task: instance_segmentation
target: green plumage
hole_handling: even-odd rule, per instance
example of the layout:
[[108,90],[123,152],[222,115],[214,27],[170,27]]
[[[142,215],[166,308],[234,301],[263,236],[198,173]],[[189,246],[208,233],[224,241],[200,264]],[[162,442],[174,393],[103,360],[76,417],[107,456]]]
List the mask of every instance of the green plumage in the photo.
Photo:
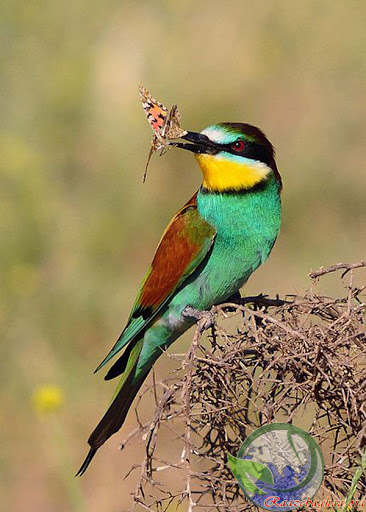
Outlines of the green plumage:
[[[164,235],[154,259],[152,268],[145,279],[133,311],[141,315],[136,318],[130,317],[130,321],[117,343],[100,367],[123,347],[127,345],[124,353],[108,374],[110,378],[124,372],[109,409],[89,438],[90,451],[78,474],[83,474],[96,451],[110,436],[120,428],[136,393],[156,360],[168,346],[193,324],[193,320],[182,316],[182,312],[187,305],[199,310],[207,310],[213,305],[224,301],[239,289],[249,277],[268,257],[279,232],[281,215],[280,189],[281,183],[274,161],[272,145],[265,139],[261,141],[260,136],[265,136],[258,130],[258,151],[268,150],[266,165],[270,171],[266,179],[257,186],[250,189],[217,193],[202,189],[177,215]],[[225,127],[225,141],[216,143],[217,147],[238,139],[238,129],[231,129],[231,139]],[[149,308],[150,295],[155,289],[161,291],[160,305]],[[165,298],[163,286],[171,279],[178,285],[171,285],[171,293]],[[249,140],[251,154],[257,149]],[[247,154],[243,154],[243,159],[248,162]],[[164,239],[169,241],[164,250]],[[147,316],[142,316],[148,310]]]

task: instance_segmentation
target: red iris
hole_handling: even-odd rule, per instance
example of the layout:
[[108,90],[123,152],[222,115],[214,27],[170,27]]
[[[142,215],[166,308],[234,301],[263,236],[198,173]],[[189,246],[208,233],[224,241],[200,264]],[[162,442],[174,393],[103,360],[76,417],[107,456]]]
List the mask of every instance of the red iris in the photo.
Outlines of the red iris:
[[235,141],[231,146],[232,149],[237,152],[241,152],[244,148],[245,144],[243,140],[239,139]]

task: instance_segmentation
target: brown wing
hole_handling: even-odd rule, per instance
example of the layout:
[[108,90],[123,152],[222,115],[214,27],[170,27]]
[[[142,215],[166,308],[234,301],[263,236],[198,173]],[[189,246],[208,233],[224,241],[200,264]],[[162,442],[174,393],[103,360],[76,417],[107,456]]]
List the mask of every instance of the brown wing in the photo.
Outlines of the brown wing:
[[215,229],[200,216],[197,208],[196,193],[174,217],[167,227],[160,241],[149,270],[142,284],[140,292],[132,311],[131,319],[141,315],[147,318],[171,295],[184,280],[198,265],[206,255],[212,244],[216,233]]
[[195,194],[174,217],[167,227],[161,239],[150,267],[143,281],[138,296],[132,309],[128,324],[112,349],[96,370],[98,370],[129,342],[137,336],[150,320],[152,320],[159,310],[192,273],[204,259],[207,255],[214,241],[216,233],[215,229],[200,216],[197,207],[197,194]]

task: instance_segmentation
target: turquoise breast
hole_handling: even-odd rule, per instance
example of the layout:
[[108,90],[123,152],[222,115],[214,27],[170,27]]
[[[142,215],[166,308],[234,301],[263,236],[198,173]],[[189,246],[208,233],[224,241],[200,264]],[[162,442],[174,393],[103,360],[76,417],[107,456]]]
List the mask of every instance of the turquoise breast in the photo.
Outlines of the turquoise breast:
[[151,346],[168,346],[186,329],[193,324],[193,320],[184,319],[180,314],[187,305],[200,310],[208,310],[213,305],[224,301],[239,289],[259,265],[267,259],[279,232],[281,217],[281,205],[278,185],[276,181],[270,178],[263,189],[244,193],[228,194],[216,194],[200,191],[197,198],[198,209],[201,215],[216,228],[217,234],[211,251],[204,264],[200,265],[187,280],[184,285],[172,298],[158,321],[146,332],[143,352],[141,356],[141,364],[144,364],[145,353],[151,358]]
[[204,191],[200,191],[197,198],[198,209],[203,218],[216,228],[217,234],[212,252],[205,268],[202,272],[202,276],[209,280],[211,291],[210,295],[215,294],[228,296],[242,286],[254,270],[268,258],[279,232],[281,220],[281,203],[278,183],[272,176],[262,188],[240,193],[217,194]]

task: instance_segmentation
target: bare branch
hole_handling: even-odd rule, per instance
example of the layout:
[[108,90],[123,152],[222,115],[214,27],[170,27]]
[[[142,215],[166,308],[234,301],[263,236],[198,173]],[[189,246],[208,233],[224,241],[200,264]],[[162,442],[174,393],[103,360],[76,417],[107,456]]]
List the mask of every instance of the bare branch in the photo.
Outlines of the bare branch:
[[[350,272],[343,296],[334,298],[317,295],[313,288],[303,295],[291,295],[283,299],[261,295],[243,298],[237,296],[205,313],[188,308],[185,314],[198,320],[191,346],[187,354],[166,354],[181,366],[162,381],[155,377],[143,391],[135,408],[140,408],[147,397],[156,403],[153,418],[145,424],[141,424],[123,440],[122,448],[142,439],[145,444],[145,457],[139,466],[141,472],[132,507],[162,512],[182,504],[191,512],[196,510],[241,512],[255,510],[254,504],[246,500],[227,465],[227,453],[236,454],[243,440],[255,429],[268,422],[293,422],[302,426],[304,414],[312,435],[329,456],[320,495],[342,500],[346,495],[356,499],[366,493],[366,476],[358,470],[360,457],[366,446],[366,349],[365,318],[366,302],[362,294],[365,287],[354,287],[354,272],[365,265],[364,261],[353,264],[342,263],[311,273],[312,280],[339,270]],[[236,330],[227,322],[235,316],[238,321]],[[176,452],[163,450],[169,439]]]
[[359,261],[361,262],[351,264],[343,263],[339,263],[334,265],[327,268],[321,267],[316,271],[309,273],[309,277],[313,279],[315,279],[324,275],[341,270],[345,270],[345,271],[342,275],[343,278],[350,270],[359,268],[366,267],[366,262],[364,261]]

